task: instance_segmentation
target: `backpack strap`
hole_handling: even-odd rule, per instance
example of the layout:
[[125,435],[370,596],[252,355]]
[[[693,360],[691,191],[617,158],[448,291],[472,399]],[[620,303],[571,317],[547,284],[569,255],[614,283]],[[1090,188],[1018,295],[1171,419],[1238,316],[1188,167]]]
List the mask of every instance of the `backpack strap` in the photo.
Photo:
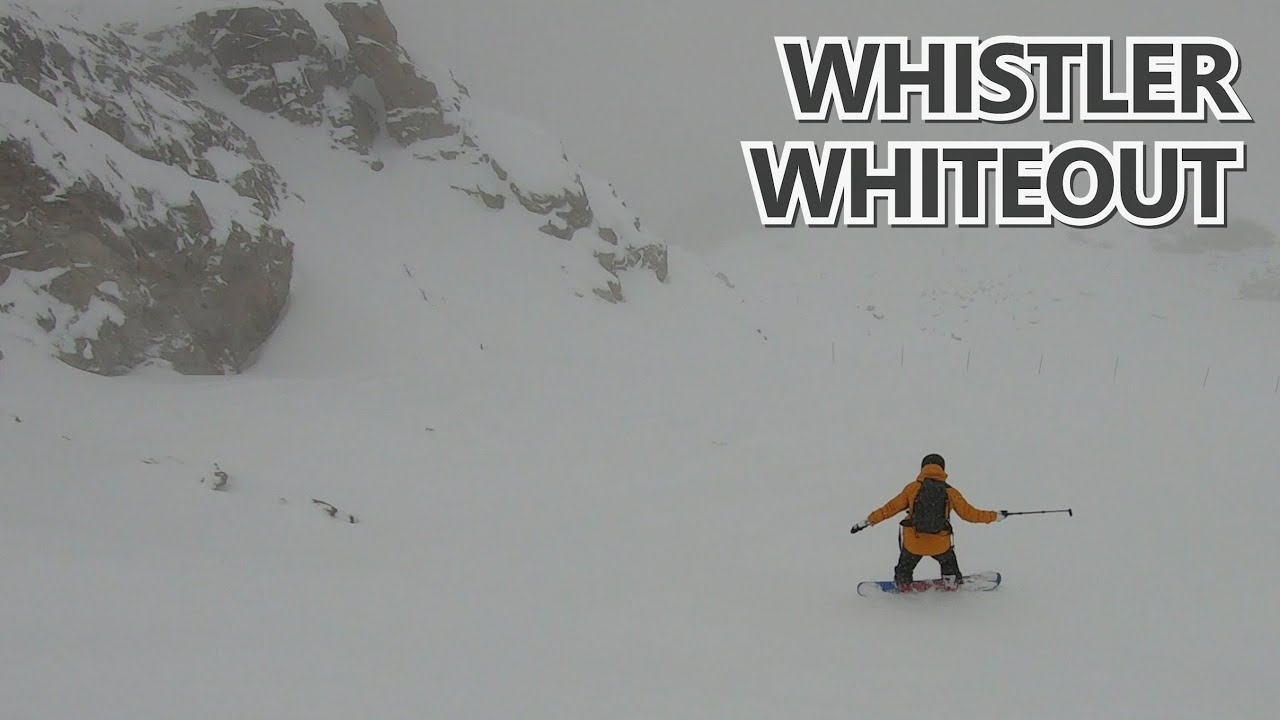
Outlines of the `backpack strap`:
[[952,504],[949,491],[952,487],[945,480],[939,481],[944,489],[945,503],[944,512],[945,524],[948,534],[951,538],[954,547],[954,529],[951,523]]
[[914,509],[915,503],[919,496],[920,491],[923,489],[923,480],[917,478],[914,483],[919,486],[916,494],[908,505],[907,510],[907,515],[899,523],[901,527],[914,527],[913,519],[914,517]]

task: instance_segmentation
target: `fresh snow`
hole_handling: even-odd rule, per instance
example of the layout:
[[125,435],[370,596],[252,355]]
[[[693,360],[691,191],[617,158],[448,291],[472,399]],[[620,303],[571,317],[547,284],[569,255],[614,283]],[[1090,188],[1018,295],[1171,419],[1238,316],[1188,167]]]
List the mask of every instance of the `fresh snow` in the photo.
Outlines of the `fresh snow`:
[[235,222],[253,234],[263,225],[263,218],[250,201],[239,195],[228,185],[192,177],[179,169],[161,162],[147,159],[128,150],[105,133],[83,121],[69,117],[22,86],[0,82],[0,123],[9,133],[10,138],[29,147],[36,164],[50,173],[55,184],[51,198],[57,198],[78,184],[90,186],[97,180],[111,197],[119,199],[126,222],[103,221],[113,225],[142,225],[158,213],[136,190],[142,189],[168,209],[190,206],[193,193],[198,196],[210,219],[214,241],[224,243]]
[[[876,249],[832,240],[743,240],[719,259],[739,289],[731,292],[682,252],[670,287],[639,286],[626,306],[607,306],[556,291],[555,273],[530,262],[520,274],[481,273],[501,225],[457,207],[450,220],[486,234],[425,239],[411,222],[370,233],[369,264],[350,267],[346,235],[316,236],[301,251],[296,303],[253,373],[223,380],[150,375],[104,380],[53,365],[8,341],[0,365],[6,428],[0,466],[10,494],[0,513],[0,547],[11,626],[0,652],[15,717],[216,717],[265,714],[275,717],[776,717],[800,710],[910,718],[940,695],[950,716],[1267,717],[1264,687],[1280,633],[1268,619],[1280,582],[1239,549],[1272,544],[1270,458],[1278,407],[1262,365],[1275,366],[1276,339],[1251,333],[1270,309],[1183,289],[1182,302],[1116,303],[1162,281],[1154,257],[1119,284],[1100,274],[1087,287],[1119,318],[1111,328],[1093,316],[1091,299],[1069,296],[1035,330],[1010,316],[1035,306],[1033,296],[976,290],[968,309],[923,300],[935,278],[902,272],[870,279]],[[1075,517],[1011,518],[998,526],[958,528],[962,568],[1005,572],[1001,590],[971,597],[857,598],[856,582],[888,575],[897,549],[892,524],[850,537],[847,528],[902,487],[923,452],[945,452],[955,482],[980,508],[1074,507]],[[1044,277],[1068,259],[1087,267],[1111,258],[1094,247],[1055,252],[1049,239],[1027,246],[1026,267]],[[199,482],[217,462],[232,478],[223,494]],[[884,310],[885,318],[825,298],[841,291]],[[358,517],[357,525],[334,521],[311,503],[315,497]],[[1205,388],[1197,371],[1180,354],[1218,362]],[[951,280],[958,289],[983,282],[976,270]],[[1271,360],[1249,369],[1236,347]],[[1042,376],[1031,348],[1052,348]],[[939,334],[969,325],[972,343]],[[361,207],[386,207],[372,186]],[[1195,351],[1179,332],[1207,338]],[[921,696],[920,676],[941,669]],[[1111,352],[1125,360],[1113,381]]]
[[69,12],[79,19],[121,26],[134,26],[141,32],[167,27],[187,21],[197,13],[259,6],[266,7],[276,6],[296,9],[316,32],[318,40],[326,45],[338,57],[348,53],[348,46],[337,22],[325,7],[329,0],[182,0],[10,0],[16,4],[44,12],[55,11]]
[[[1111,225],[1092,231],[803,231],[736,236],[706,257],[672,247],[670,283],[628,272],[626,304],[606,304],[590,294],[605,272],[580,247],[537,232],[524,212],[492,212],[453,189],[445,166],[387,152],[387,169],[372,174],[354,154],[330,148],[327,134],[254,113],[229,94],[204,86],[200,95],[246,130],[296,193],[277,218],[298,246],[291,307],[251,372],[235,377],[181,377],[158,367],[115,379],[81,373],[47,358],[16,313],[0,313],[0,565],[2,701],[6,718],[723,718],[836,717],[915,718],[1270,718],[1268,683],[1280,656],[1279,577],[1266,566],[1280,533],[1272,519],[1280,358],[1275,302],[1242,301],[1239,290],[1275,247],[1187,254],[1155,251],[1152,236]],[[856,596],[859,580],[889,577],[897,551],[893,522],[850,536],[849,527],[901,490],[927,451],[944,453],[954,482],[977,507],[1010,510],[1073,507],[1075,517],[1033,516],[956,530],[961,568],[1004,572],[1004,585],[992,593],[907,598]],[[49,142],[97,142],[87,127],[61,131],[8,88],[1,104]],[[55,276],[13,270],[0,289],[0,304],[29,302]],[[490,129],[491,141],[516,147],[525,136]],[[230,475],[223,492],[210,489],[215,464]],[[121,163],[126,178],[160,171]],[[175,169],[175,188],[197,183]],[[521,168],[559,175],[561,166]]]
[[474,111],[474,117],[468,119],[468,128],[482,148],[493,156],[524,192],[553,192],[559,189],[577,186],[577,181],[562,144],[542,129],[528,123],[515,116],[484,104],[471,101],[467,105]]

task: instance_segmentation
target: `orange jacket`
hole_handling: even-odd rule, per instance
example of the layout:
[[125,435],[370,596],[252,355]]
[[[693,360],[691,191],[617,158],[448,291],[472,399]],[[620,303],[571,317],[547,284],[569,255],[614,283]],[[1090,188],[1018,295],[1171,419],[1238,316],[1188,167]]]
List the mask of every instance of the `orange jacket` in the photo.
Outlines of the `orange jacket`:
[[[921,471],[917,478],[906,486],[896,497],[867,517],[868,523],[873,526],[907,510],[909,521],[911,509],[921,488],[921,481],[930,478],[946,481],[948,476],[939,465],[927,465]],[[903,527],[903,544],[906,550],[919,556],[934,556],[947,552],[953,545],[950,531],[937,534],[919,533],[912,527]],[[997,512],[977,509],[970,505],[956,488],[950,486],[947,490],[950,508],[963,519],[972,523],[991,523],[997,521]]]

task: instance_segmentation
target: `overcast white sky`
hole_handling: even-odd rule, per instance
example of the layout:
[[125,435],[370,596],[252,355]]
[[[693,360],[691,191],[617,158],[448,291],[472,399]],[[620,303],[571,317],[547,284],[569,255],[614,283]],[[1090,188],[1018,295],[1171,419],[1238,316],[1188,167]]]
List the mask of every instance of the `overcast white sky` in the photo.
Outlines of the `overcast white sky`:
[[[736,0],[647,0],[643,2],[603,2],[599,0],[487,0],[483,2],[422,3],[418,0],[384,0],[407,48],[450,65],[475,98],[518,112],[566,139],[571,150],[592,169],[611,180],[643,219],[673,241],[706,247],[725,235],[758,226],[739,145],[739,140],[842,139],[1171,139],[1245,140],[1248,144],[1249,172],[1230,176],[1228,201],[1233,218],[1249,214],[1277,227],[1272,190],[1280,161],[1273,141],[1280,95],[1276,80],[1279,8],[1273,0],[1176,1],[1146,0],[1081,0],[1057,2],[993,0],[989,2],[798,0],[765,3]],[[1236,88],[1256,122],[1251,125],[1042,125],[1032,119],[1015,126],[838,124],[801,126],[792,117],[773,42],[774,35],[898,35],[1110,35],[1122,50],[1125,35],[1216,35],[1234,43],[1245,66]]]

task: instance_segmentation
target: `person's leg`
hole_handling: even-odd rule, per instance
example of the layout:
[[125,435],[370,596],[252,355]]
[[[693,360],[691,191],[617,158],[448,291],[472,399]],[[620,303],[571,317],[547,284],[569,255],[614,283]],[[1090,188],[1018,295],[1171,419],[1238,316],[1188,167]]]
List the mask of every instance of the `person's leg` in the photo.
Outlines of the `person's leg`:
[[941,575],[945,578],[949,576],[953,577],[958,585],[961,581],[962,575],[958,565],[958,561],[954,547],[953,547],[946,552],[935,557],[940,567]]
[[914,578],[914,571],[923,556],[916,555],[906,550],[900,536],[899,540],[900,550],[900,556],[894,574],[894,580],[896,584],[903,585],[911,582]]

